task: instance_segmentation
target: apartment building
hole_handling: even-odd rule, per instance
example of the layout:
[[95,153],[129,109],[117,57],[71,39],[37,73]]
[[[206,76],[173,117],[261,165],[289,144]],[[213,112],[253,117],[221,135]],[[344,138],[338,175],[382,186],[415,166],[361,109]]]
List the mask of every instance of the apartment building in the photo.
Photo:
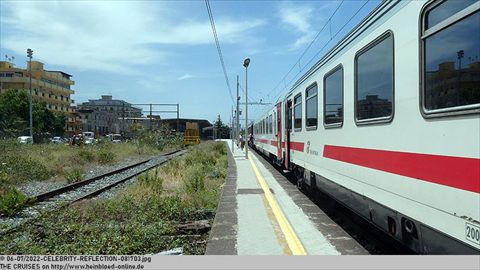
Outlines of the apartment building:
[[[62,112],[69,113],[73,112],[71,105],[73,102],[71,99],[71,95],[75,93],[71,88],[74,82],[71,78],[73,76],[62,71],[53,71],[44,69],[44,64],[38,61],[31,61],[32,85],[32,97],[34,101],[45,102],[48,109],[57,112]],[[14,64],[7,61],[0,61],[0,94],[9,89],[28,91],[30,84],[30,78],[29,74],[30,68],[30,62],[27,61],[27,69],[18,68]]]

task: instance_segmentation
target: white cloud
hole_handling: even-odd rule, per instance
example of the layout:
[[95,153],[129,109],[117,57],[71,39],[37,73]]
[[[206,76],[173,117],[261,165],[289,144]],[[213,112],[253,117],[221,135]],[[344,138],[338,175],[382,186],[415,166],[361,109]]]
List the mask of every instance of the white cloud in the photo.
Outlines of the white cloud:
[[278,16],[285,27],[299,36],[290,47],[290,50],[296,50],[311,42],[314,38],[317,32],[320,30],[319,27],[327,14],[325,14],[324,10],[328,10],[335,3],[327,2],[315,2],[320,5],[312,6],[300,5],[297,3],[282,3],[278,9]]
[[[1,25],[2,31],[1,47],[23,55],[26,48],[32,48],[36,58],[52,64],[84,70],[99,70],[120,73],[132,73],[136,65],[144,65],[160,63],[172,53],[164,45],[192,45],[212,44],[213,38],[209,22],[207,18],[197,19],[179,19],[178,11],[166,6],[162,2],[110,1],[35,1],[31,2],[23,1],[13,1],[3,6]],[[263,20],[250,20],[238,21],[231,19],[225,18],[216,21],[216,27],[222,43],[230,43],[238,41],[249,30],[264,24]]]
[[182,81],[180,80],[185,80],[190,79],[198,77],[187,73],[177,78],[177,80]]
[[294,30],[304,33],[310,31],[311,27],[309,20],[314,10],[312,7],[304,6],[293,6],[290,5],[286,6],[281,6],[279,10],[279,15],[283,23],[288,25],[294,28]]

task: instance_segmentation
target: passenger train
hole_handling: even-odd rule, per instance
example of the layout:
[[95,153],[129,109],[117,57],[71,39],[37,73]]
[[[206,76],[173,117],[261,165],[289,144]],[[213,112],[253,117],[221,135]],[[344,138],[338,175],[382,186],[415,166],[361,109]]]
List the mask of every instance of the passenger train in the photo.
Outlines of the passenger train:
[[287,94],[249,127],[253,137],[253,147],[296,175],[299,185],[310,191],[318,189],[328,194],[411,249],[422,254],[480,254],[480,2],[469,0],[429,1],[384,1],[298,80]]

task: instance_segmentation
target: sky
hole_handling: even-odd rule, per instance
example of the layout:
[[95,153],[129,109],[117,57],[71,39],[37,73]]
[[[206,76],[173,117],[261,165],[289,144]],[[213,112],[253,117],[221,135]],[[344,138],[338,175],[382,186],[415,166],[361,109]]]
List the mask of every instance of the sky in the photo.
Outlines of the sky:
[[[157,103],[179,103],[181,118],[206,119],[213,122],[219,114],[223,122],[229,122],[234,98],[236,94],[236,81],[239,76],[241,102],[245,102],[245,69],[242,62],[248,56],[251,60],[248,70],[248,102],[273,103],[288,91],[294,82],[379,4],[380,0],[308,1],[209,1],[231,91],[230,95],[222,68],[207,10],[205,1],[21,1],[1,0],[0,5],[0,59],[5,60],[5,55],[14,56],[14,65],[25,69],[27,59],[26,52],[28,47],[34,51],[32,60],[44,62],[46,70],[60,70],[72,75],[75,82],[73,100],[78,104],[107,94],[134,104]],[[249,110],[249,119],[253,119],[268,109],[269,105],[250,105]],[[161,113],[161,118],[175,118],[175,114]],[[153,110],[171,110],[171,108],[157,106]]]

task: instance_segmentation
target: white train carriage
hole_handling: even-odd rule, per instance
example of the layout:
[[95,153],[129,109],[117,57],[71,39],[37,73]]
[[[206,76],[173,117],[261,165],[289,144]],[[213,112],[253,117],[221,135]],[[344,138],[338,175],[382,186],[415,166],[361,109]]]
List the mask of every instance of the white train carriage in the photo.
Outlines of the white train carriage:
[[[286,97],[254,124],[255,146],[271,154],[287,168],[297,173],[300,184],[304,184],[311,190],[319,189],[329,194],[398,240],[419,253],[448,254],[480,254],[480,5],[480,1],[451,0],[447,1],[384,1],[300,79],[296,83]],[[275,127],[263,133],[265,125]]]
[[277,113],[274,109],[270,109],[265,113],[259,119],[254,122],[252,127],[254,136],[254,144],[257,150],[268,156],[277,156],[277,142],[275,134],[277,134],[277,128],[275,124],[276,115]]

